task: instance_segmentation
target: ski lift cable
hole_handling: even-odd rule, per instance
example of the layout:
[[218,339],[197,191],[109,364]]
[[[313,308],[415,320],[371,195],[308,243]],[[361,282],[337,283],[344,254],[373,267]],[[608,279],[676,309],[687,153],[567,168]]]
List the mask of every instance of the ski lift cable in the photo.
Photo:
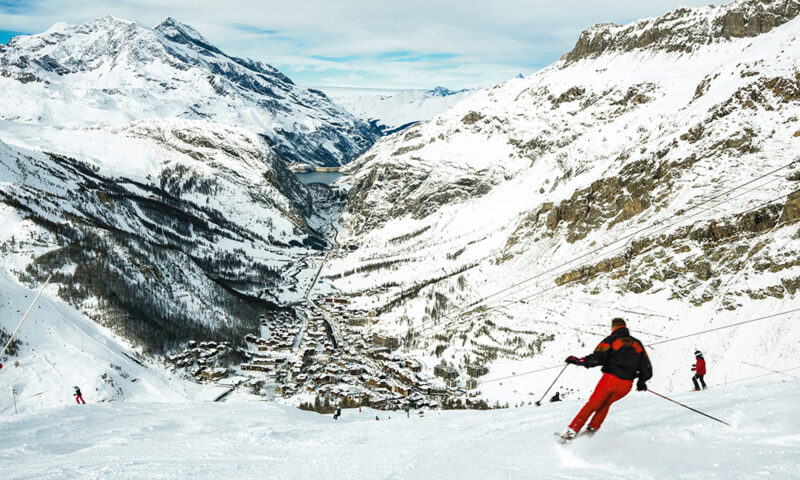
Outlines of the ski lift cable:
[[759,365],[744,361],[740,362],[740,363],[758,368],[760,369],[769,371],[775,373],[779,373],[792,378],[795,379],[800,379],[799,377],[792,375],[770,368]]
[[[714,207],[699,211],[691,215],[682,218],[670,224],[663,226],[651,233],[660,232],[676,225],[688,219],[695,217],[700,214],[710,210],[714,208],[728,202],[726,201],[720,202]],[[608,251],[602,255],[606,256],[617,251],[627,248],[628,244],[629,243],[625,243],[620,246]],[[506,298],[520,291],[531,287],[524,287],[514,292],[510,292],[495,300],[498,301]],[[545,274],[553,271],[555,269],[551,269],[534,276],[523,282],[519,282],[518,285],[539,277]],[[767,204],[775,201],[775,199],[762,205],[757,206],[756,208],[759,208]],[[740,215],[748,212],[752,210],[751,208],[740,213]],[[446,317],[452,314],[459,313],[459,311],[455,311],[450,314],[444,316]],[[786,196],[783,195],[777,199],[781,199]],[[656,226],[658,223],[651,225],[651,227]],[[568,261],[567,264],[575,260],[575,259]],[[579,267],[570,267],[573,269]],[[614,241],[608,245],[615,243]],[[756,188],[761,188],[763,185],[759,187]],[[599,256],[593,258],[599,258]],[[482,301],[477,303],[483,303]],[[638,231],[641,232],[642,230]],[[586,263],[582,264],[585,265]]]
[[[519,298],[515,300],[509,300],[505,304],[487,308],[477,313],[483,314],[514,304],[519,303],[523,301],[534,297],[546,292],[562,286],[567,285],[567,283],[559,285],[554,285]],[[773,199],[757,205],[739,213],[740,216],[785,198],[788,194],[784,194]],[[456,317],[455,319],[440,325],[434,325],[434,328],[447,328],[461,319]],[[431,328],[424,328],[417,331],[426,331]],[[669,229],[669,225],[664,227]],[[622,247],[617,247],[616,251]]]
[[[511,301],[505,300],[507,297],[526,289],[533,287],[533,286],[524,287],[516,292],[511,292],[498,299],[497,299],[490,303],[498,302],[504,300],[507,302],[500,307],[509,306],[522,300],[527,299],[540,294],[554,289],[559,287],[559,285],[555,285],[547,288],[543,290],[537,292],[529,296],[524,297],[515,301],[513,300]],[[739,213],[741,215],[745,214],[753,210],[757,209],[781,199],[782,199],[786,196],[781,194],[781,196],[767,202],[763,203]],[[628,244],[627,243],[608,251],[603,255],[607,256],[617,251],[627,248]],[[697,214],[692,215],[672,224],[663,227],[655,231],[657,232],[671,227],[680,222]],[[434,329],[443,325],[432,325],[434,326],[424,327],[417,331],[425,331],[429,329]],[[478,313],[486,313],[494,310],[499,307],[493,307]],[[453,323],[459,319],[457,317],[449,322],[444,323],[445,327]],[[447,318],[452,314],[447,314],[441,318]],[[590,261],[583,264],[584,265],[592,263],[591,259]],[[430,323],[430,321],[426,322],[422,322],[421,326],[426,323]],[[574,269],[579,267],[573,267]]]
[[[793,313],[800,313],[800,308],[789,310],[726,325],[668,339],[654,342],[646,343],[645,346],[650,347],[676,341],[694,337],[707,333],[718,331],[764,320],[772,319]],[[482,381],[481,384],[495,382],[512,378],[523,376],[555,369],[563,367],[563,363],[555,366],[545,367],[534,370],[506,376]]]
[[[668,220],[667,218],[655,222],[649,225],[617,239],[611,242],[591,250],[558,265],[495,292],[452,312],[447,315],[454,315],[480,304],[491,298],[518,287],[532,280],[565,266],[569,265],[575,261],[600,251],[614,244],[631,238],[637,235],[662,224]],[[789,163],[732,188],[711,196],[683,211],[684,214],[697,209],[727,195],[792,166],[800,161],[800,157]],[[783,177],[777,177],[764,184],[742,193],[743,194],[758,188],[760,188]],[[676,223],[695,215],[684,217]],[[727,203],[723,201],[719,204]]]
[[[24,314],[16,328],[10,336],[8,340],[0,353],[0,359],[2,359],[6,351],[11,344],[15,336],[26,319],[46,287],[49,283],[52,277],[52,274],[50,274],[44,283],[35,297],[27,310]],[[0,366],[1,369],[1,363]]]
[[800,369],[800,366],[796,366],[794,367],[778,371],[771,371],[771,372],[749,377],[724,382],[709,386],[714,387],[726,386],[726,385],[750,380],[778,374],[788,375],[786,372],[792,371]]

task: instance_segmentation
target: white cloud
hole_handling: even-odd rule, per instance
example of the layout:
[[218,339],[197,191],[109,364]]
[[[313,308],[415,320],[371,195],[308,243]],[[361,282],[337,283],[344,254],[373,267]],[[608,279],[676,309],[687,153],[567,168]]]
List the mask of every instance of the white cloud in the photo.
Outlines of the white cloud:
[[[18,7],[3,7],[11,2],[0,3],[0,28],[15,31],[40,32],[57,22],[81,23],[108,14],[136,21],[151,28],[169,15],[192,26],[229,54],[262,60],[275,65],[301,84],[327,85],[350,84],[365,87],[391,87],[424,88],[439,84],[454,88],[481,85],[504,80],[518,73],[527,74],[549,63],[572,47],[582,29],[599,22],[625,23],[642,17],[659,15],[682,4],[702,5],[707,2],[694,0],[575,0],[557,3],[543,0],[496,0],[492,2],[469,0],[408,0],[404,2],[377,0],[244,1],[178,0],[169,2],[149,0],[94,0],[80,3],[66,0],[40,0],[33,3],[21,0]],[[418,56],[452,54],[458,57],[403,62],[381,57],[388,52],[410,52]],[[326,58],[341,58],[337,62]]]

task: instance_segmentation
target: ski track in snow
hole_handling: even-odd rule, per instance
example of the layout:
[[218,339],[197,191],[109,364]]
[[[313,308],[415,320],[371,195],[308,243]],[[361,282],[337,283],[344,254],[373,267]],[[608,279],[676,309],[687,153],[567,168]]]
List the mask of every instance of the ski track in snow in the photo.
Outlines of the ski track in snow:
[[732,428],[721,425],[649,394],[634,392],[613,406],[602,430],[593,439],[580,438],[565,447],[554,442],[553,432],[563,430],[582,404],[581,400],[495,411],[434,411],[407,419],[403,413],[345,410],[340,421],[273,403],[252,402],[177,404],[111,403],[79,407],[71,405],[16,416],[6,415],[0,422],[0,457],[5,479],[80,479],[267,478],[381,478],[385,479],[504,478],[693,478],[800,478],[796,463],[800,455],[800,421],[794,413],[800,382],[782,381],[774,378],[697,393],[675,394],[677,400],[731,422]]

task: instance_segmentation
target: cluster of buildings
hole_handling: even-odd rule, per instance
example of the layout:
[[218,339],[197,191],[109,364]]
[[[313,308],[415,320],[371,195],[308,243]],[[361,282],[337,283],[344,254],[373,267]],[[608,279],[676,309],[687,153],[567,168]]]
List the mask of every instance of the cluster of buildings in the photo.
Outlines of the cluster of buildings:
[[[276,390],[285,397],[300,395],[327,399],[332,404],[369,406],[380,409],[425,408],[436,408],[455,398],[463,398],[462,404],[467,406],[477,402],[476,380],[467,381],[474,389],[468,392],[458,384],[459,372],[455,370],[455,376],[448,379],[431,378],[424,374],[422,363],[399,353],[404,339],[400,337],[375,331],[373,326],[377,320],[376,312],[351,307],[348,296],[315,298],[310,308],[302,311],[307,323],[295,357],[302,363],[282,379]],[[468,373],[478,376],[486,373],[484,366]]]
[[[234,349],[226,342],[191,342],[185,351],[167,358],[176,368],[184,368],[199,381],[213,381],[227,377],[230,371],[250,379],[249,383],[269,391],[269,395],[307,402],[316,398],[327,399],[330,404],[350,406],[362,405],[380,409],[437,408],[455,401],[467,407],[477,402],[476,382],[468,383],[472,390],[463,389],[458,380],[462,375],[458,370],[442,365],[434,367],[435,378],[425,376],[423,364],[398,352],[404,343],[400,337],[372,331],[376,317],[373,312],[349,308],[348,298],[324,298],[310,303],[311,307],[299,311],[297,316],[285,313],[261,318],[260,335],[246,335],[244,348]],[[485,367],[474,366],[468,373],[477,377],[485,373]],[[241,362],[231,366],[230,353],[235,350]]]
[[188,370],[193,377],[198,380],[212,381],[222,379],[227,377],[229,372],[227,366],[230,361],[229,357],[233,351],[229,342],[221,342],[219,343],[211,341],[203,342],[189,341],[187,349],[177,354],[167,356],[166,362],[177,368],[182,368]]

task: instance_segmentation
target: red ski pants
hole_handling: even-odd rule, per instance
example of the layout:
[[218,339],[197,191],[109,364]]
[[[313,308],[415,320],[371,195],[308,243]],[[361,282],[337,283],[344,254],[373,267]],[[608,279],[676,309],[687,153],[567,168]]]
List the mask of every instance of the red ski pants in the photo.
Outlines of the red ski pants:
[[632,387],[632,381],[620,379],[613,375],[605,373],[601,378],[589,400],[577,415],[569,426],[573,431],[577,432],[581,429],[592,414],[594,414],[589,424],[589,428],[599,429],[603,422],[608,412],[610,405],[628,394]]
[[76,403],[79,404],[85,404],[85,402],[82,397],[82,395],[77,395],[75,396],[76,400]]

